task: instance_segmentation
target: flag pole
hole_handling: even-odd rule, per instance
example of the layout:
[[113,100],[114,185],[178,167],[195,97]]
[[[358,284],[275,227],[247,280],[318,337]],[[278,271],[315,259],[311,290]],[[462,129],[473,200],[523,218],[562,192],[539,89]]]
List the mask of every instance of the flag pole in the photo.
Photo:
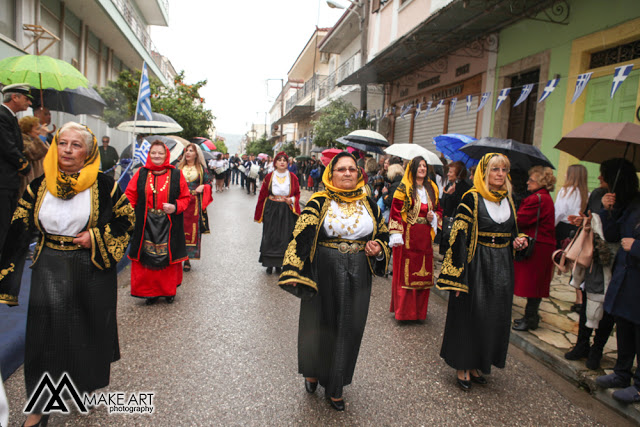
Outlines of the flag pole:
[[135,158],[136,140],[137,121],[138,109],[140,102],[140,92],[141,88],[142,80],[144,73],[145,61],[143,61],[143,66],[141,70],[141,75],[138,90],[138,95],[136,101],[136,106],[134,118],[134,126],[132,134],[133,134],[132,148],[131,153],[131,162],[133,163]]

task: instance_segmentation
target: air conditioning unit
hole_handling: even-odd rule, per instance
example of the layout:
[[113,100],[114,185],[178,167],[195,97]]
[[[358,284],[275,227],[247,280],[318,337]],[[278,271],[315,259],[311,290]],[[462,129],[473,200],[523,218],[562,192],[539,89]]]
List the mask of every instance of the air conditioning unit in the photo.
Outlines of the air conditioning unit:
[[325,52],[321,52],[320,59],[320,63],[327,64],[329,63],[330,55],[329,53]]

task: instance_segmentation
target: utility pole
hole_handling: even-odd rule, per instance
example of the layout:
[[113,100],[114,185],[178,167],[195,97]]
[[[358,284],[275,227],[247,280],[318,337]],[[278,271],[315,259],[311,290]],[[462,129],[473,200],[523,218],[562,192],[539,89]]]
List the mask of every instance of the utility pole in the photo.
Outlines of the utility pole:
[[[366,65],[367,59],[368,42],[369,10],[369,0],[360,0],[360,4],[362,5],[361,30],[361,62],[360,67],[362,68]],[[360,110],[365,111],[367,110],[367,83],[362,81],[361,80],[360,87],[361,94],[360,99]]]

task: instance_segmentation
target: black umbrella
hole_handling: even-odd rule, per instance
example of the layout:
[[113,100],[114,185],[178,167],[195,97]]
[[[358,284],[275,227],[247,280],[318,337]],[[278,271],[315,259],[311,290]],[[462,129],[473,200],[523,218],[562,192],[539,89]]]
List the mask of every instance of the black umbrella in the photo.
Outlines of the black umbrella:
[[352,132],[342,138],[355,143],[364,144],[368,146],[376,146],[385,147],[389,146],[387,139],[379,133],[371,130],[364,129],[360,129]]
[[215,160],[215,158],[213,154],[204,150],[202,150],[202,154],[204,159],[208,166],[208,162],[211,160]]
[[556,169],[553,165],[539,149],[531,145],[521,143],[511,139],[505,139],[489,137],[484,137],[476,141],[471,142],[459,149],[474,159],[481,159],[485,154],[494,152],[503,154],[510,159],[512,169],[528,170],[532,167],[538,165],[550,167]]
[[[52,89],[44,89],[42,95],[42,99],[45,107],[51,110],[64,112],[75,115],[84,114],[97,115],[101,116],[106,105],[104,99],[92,88],[79,87],[75,89],[67,89],[60,91]],[[31,95],[34,97],[32,106],[35,110],[41,106],[41,93],[40,89],[31,89]]]
[[384,150],[379,146],[370,145],[351,141],[345,137],[338,137],[336,142],[352,147],[361,151],[367,152],[371,152],[377,154],[385,154]]
[[325,147],[313,147],[315,148],[311,149],[311,153],[321,153],[327,148]]

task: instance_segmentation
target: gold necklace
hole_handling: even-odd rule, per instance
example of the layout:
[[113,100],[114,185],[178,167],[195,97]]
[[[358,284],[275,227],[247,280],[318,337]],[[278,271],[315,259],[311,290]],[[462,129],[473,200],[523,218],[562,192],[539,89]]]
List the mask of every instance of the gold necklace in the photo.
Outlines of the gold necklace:
[[149,181],[149,184],[151,189],[154,194],[157,194],[165,190],[167,186],[169,181],[169,177],[168,176],[164,184],[160,189],[161,190],[157,191],[153,184],[153,177],[151,177]]
[[195,180],[198,176],[197,170],[195,166],[193,166],[185,165],[182,170],[183,173],[187,181],[190,182],[195,181]]
[[287,175],[281,177],[277,175],[275,175],[276,178],[278,183],[282,185],[283,184],[286,182]]

